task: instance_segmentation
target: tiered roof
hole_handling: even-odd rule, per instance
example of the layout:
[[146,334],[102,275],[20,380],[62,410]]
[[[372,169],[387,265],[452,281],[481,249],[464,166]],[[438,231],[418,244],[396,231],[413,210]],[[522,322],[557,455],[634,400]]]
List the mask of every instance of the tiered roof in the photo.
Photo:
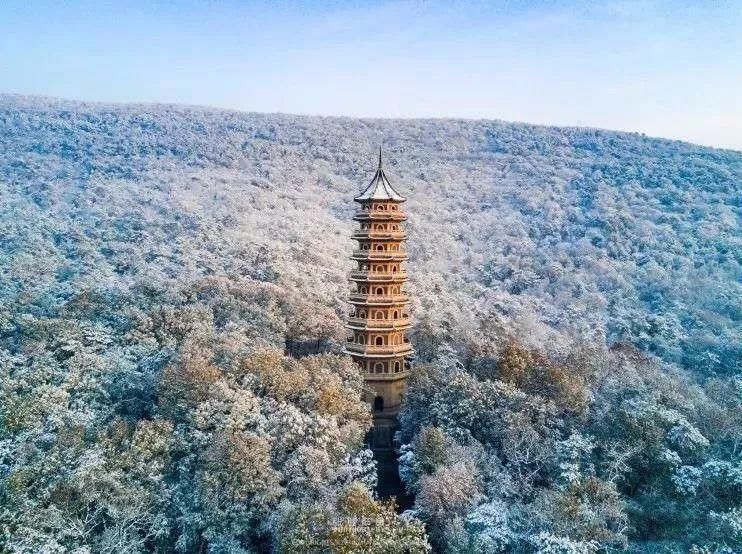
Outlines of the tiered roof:
[[353,200],[360,202],[376,200],[384,200],[403,201],[406,199],[395,191],[385,173],[382,166],[382,156],[380,147],[379,152],[379,161],[377,170],[372,180],[362,193]]

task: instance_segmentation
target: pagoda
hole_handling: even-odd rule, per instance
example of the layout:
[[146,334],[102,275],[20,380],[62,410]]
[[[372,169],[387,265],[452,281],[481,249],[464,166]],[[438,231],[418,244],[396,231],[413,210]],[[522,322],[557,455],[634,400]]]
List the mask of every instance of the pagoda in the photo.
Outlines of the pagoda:
[[383,168],[380,148],[378,168],[369,185],[354,200],[360,205],[353,219],[360,224],[351,237],[359,243],[351,258],[358,265],[349,275],[354,288],[348,300],[353,307],[347,325],[352,335],[348,339],[345,350],[358,365],[364,377],[369,401],[372,405],[374,418],[374,437],[371,442],[377,447],[391,447],[391,439],[405,389],[409,370],[408,358],[413,352],[406,332],[410,327],[409,298],[404,289],[407,273],[404,263],[408,258],[405,246],[406,236],[404,224],[406,217],[402,209],[404,198],[394,190]]

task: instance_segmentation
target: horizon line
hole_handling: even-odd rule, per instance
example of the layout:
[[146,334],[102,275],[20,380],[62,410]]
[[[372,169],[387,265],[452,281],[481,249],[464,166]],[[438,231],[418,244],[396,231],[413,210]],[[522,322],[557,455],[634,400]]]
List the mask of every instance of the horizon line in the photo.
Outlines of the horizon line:
[[443,121],[490,122],[553,129],[562,129],[584,131],[597,131],[638,136],[651,140],[685,144],[691,146],[742,154],[742,149],[731,147],[698,143],[687,139],[651,135],[643,131],[602,127],[590,125],[572,124],[554,124],[521,120],[512,120],[490,117],[474,117],[441,115],[420,117],[374,116],[273,111],[263,111],[206,104],[196,104],[173,101],[153,101],[85,100],[52,95],[17,92],[0,92],[0,98],[12,98],[32,100],[43,100],[61,103],[89,105],[94,106],[153,106],[198,109],[204,111],[227,112],[255,115],[275,115],[305,118],[345,119],[363,121]]

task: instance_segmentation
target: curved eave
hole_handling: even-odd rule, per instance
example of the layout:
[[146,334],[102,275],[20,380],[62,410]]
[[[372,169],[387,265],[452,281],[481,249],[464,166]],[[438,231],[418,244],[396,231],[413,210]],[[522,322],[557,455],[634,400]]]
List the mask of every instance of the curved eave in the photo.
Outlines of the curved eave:
[[345,327],[348,329],[356,331],[379,332],[388,332],[408,330],[412,327],[411,321],[406,323],[374,326],[363,325],[352,323],[347,323]]
[[362,193],[354,198],[355,202],[385,201],[404,202],[405,198],[395,191],[385,174],[381,165],[377,170],[373,178],[370,183]]
[[380,301],[355,299],[350,298],[346,300],[346,302],[353,305],[363,306],[382,307],[404,306],[411,303],[410,298],[399,300]]
[[350,258],[351,260],[360,261],[378,262],[389,261],[407,261],[409,258],[406,252],[397,252],[390,255],[387,250],[387,255],[383,256],[378,254],[371,256],[360,254],[361,251],[355,251],[360,253],[354,253]]
[[353,219],[360,222],[372,220],[373,221],[405,221],[407,218],[405,214],[400,212],[387,212],[380,211],[376,212],[358,212],[354,215]]
[[395,359],[412,356],[413,350],[411,346],[407,347],[409,348],[399,349],[395,352],[391,351],[383,352],[372,352],[356,350],[346,347],[343,348],[343,353],[356,357],[370,359]]
[[357,277],[351,276],[347,280],[351,282],[367,284],[371,285],[387,283],[401,283],[407,280],[407,275],[400,275],[395,277],[394,276],[377,278],[372,278],[356,276]]

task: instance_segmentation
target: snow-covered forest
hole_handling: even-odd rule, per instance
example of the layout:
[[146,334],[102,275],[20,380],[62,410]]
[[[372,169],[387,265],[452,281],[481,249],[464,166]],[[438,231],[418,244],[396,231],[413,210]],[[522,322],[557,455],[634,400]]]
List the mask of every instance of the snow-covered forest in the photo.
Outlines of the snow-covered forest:
[[[461,120],[366,120],[255,114],[175,106],[102,105],[0,95],[0,551],[17,552],[452,552],[740,552],[742,543],[742,154],[619,132]],[[376,472],[362,438],[370,423],[357,372],[341,352],[355,193],[372,177],[380,134],[384,141],[386,171],[407,202],[414,345],[417,353],[402,425],[401,477],[416,499],[413,509],[401,515],[371,494]]]

